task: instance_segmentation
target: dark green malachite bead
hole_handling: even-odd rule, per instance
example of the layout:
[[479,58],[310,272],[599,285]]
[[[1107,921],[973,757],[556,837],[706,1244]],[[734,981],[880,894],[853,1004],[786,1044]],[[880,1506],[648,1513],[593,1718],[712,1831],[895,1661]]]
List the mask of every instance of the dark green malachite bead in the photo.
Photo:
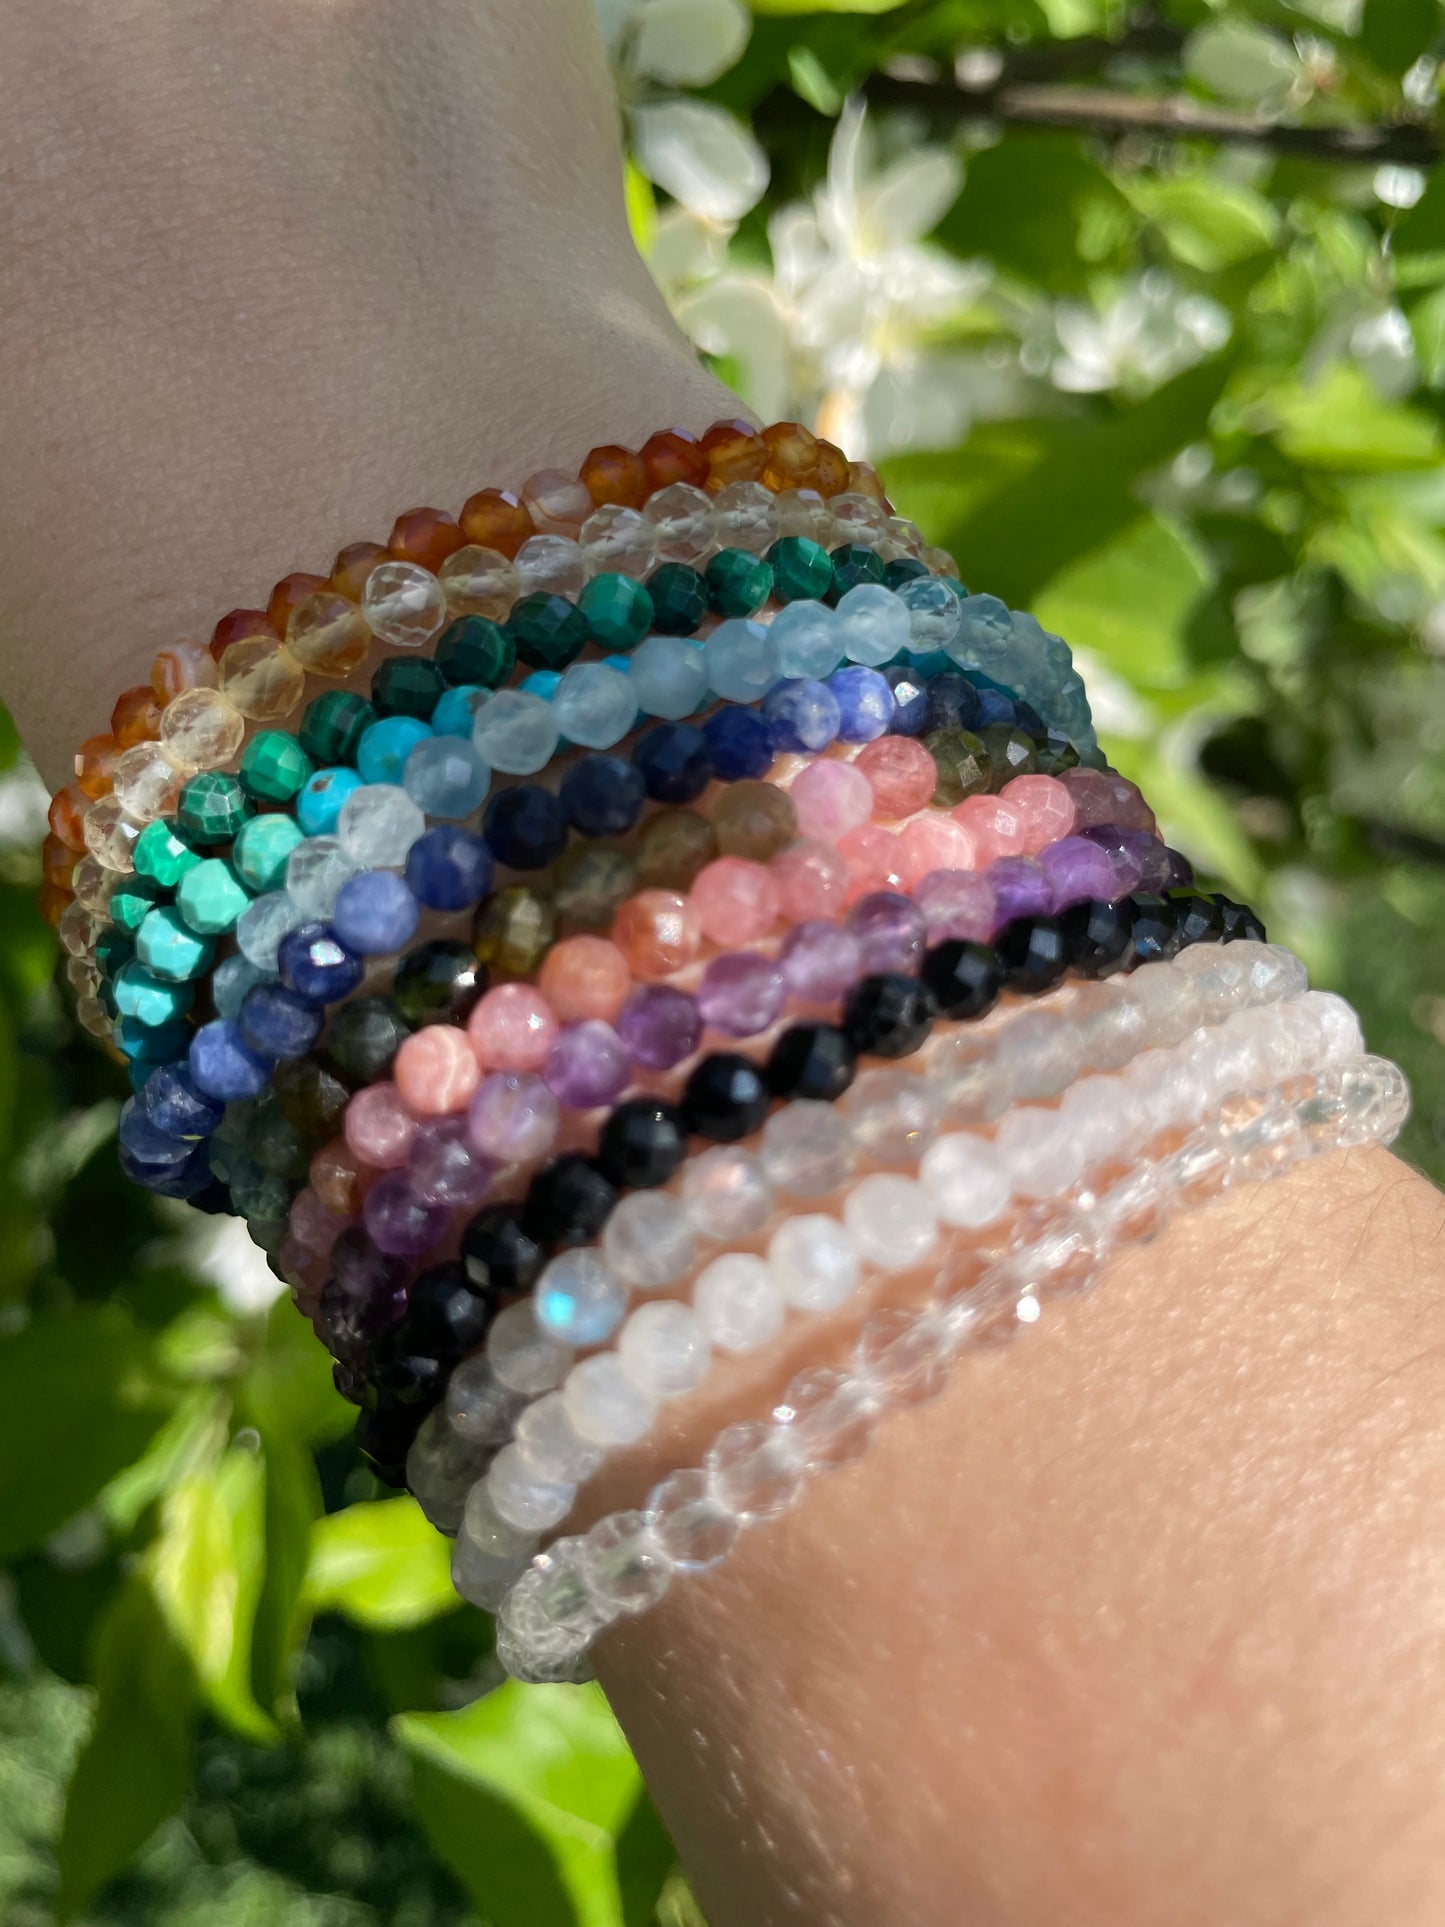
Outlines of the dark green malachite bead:
[[834,604],[850,589],[863,583],[886,584],[886,566],[876,551],[861,544],[849,542],[832,551],[831,559],[834,581],[826,600]]
[[441,670],[433,660],[397,657],[382,663],[375,672],[372,683],[372,701],[379,716],[407,716],[428,724],[438,701],[449,685]]
[[934,807],[951,808],[968,796],[987,793],[993,786],[990,760],[983,739],[969,730],[946,728],[931,732],[923,738],[924,745],[933,757],[937,773],[937,786],[932,800]]
[[993,724],[982,729],[981,737],[988,761],[990,775],[989,788],[996,793],[1018,775],[1038,773],[1039,764],[1033,739],[1017,725]]
[[439,638],[434,660],[449,686],[472,685],[490,689],[500,687],[509,677],[516,661],[516,645],[500,625],[482,616],[473,614],[461,618],[448,625]]
[[744,618],[754,615],[770,597],[773,587],[773,572],[767,561],[748,551],[734,548],[721,550],[707,565],[706,582],[709,605],[714,612],[723,617]]
[[677,636],[691,636],[697,632],[708,610],[708,592],[703,576],[684,563],[668,562],[657,568],[648,579],[647,587],[653,603],[653,627],[658,633]]
[[253,798],[273,802],[289,802],[300,790],[314,772],[315,765],[298,740],[287,732],[273,729],[261,732],[248,743],[241,758],[239,773],[244,787]]
[[640,643],[652,629],[654,611],[652,598],[644,584],[632,577],[614,572],[604,572],[591,579],[582,590],[577,606],[585,618],[591,637],[598,647],[610,653],[628,653]]
[[253,811],[238,777],[219,771],[206,771],[190,778],[182,789],[177,810],[177,824],[189,841],[208,846],[231,842]]
[[112,979],[134,955],[134,944],[130,934],[117,927],[111,927],[102,931],[95,944],[95,959],[103,978]]
[[559,595],[538,591],[522,598],[515,604],[508,619],[507,627],[521,661],[531,668],[560,671],[569,666],[581,652],[589,637],[588,621],[578,606]]
[[167,889],[173,888],[188,871],[201,861],[199,855],[179,836],[175,824],[166,820],[156,820],[146,826],[137,839],[133,851],[133,863],[137,875],[151,880]]
[[781,604],[798,600],[825,600],[833,583],[832,558],[822,546],[805,537],[786,536],[772,545],[766,558],[773,571],[775,596]]
[[912,557],[898,557],[888,563],[885,568],[882,579],[885,585],[891,589],[897,590],[910,581],[926,576],[929,572],[923,563]]
[[364,731],[378,719],[376,709],[360,693],[330,689],[312,700],[304,712],[299,733],[300,745],[317,765],[324,767],[354,764],[358,744]]
[[109,913],[114,924],[123,931],[134,933],[151,909],[168,899],[170,892],[151,878],[135,875],[126,876],[112,893],[109,904]]

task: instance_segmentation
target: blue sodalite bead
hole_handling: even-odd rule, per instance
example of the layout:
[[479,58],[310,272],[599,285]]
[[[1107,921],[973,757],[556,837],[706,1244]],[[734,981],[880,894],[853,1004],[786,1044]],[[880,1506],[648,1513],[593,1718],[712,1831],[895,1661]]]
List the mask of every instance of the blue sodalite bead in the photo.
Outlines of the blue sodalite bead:
[[333,834],[343,806],[351,794],[362,786],[363,779],[355,770],[344,766],[333,766],[316,771],[298,793],[295,803],[296,820],[307,836]]
[[726,782],[763,778],[771,767],[775,755],[772,728],[759,712],[740,706],[728,706],[717,711],[703,723],[703,733],[716,776]]
[[448,689],[439,700],[432,713],[431,724],[433,733],[438,736],[456,735],[470,741],[477,710],[491,692],[479,685],[463,684]]
[[1003,691],[985,685],[977,690],[979,705],[977,721],[968,727],[976,729],[996,725],[1013,726],[1018,718],[1014,700]]
[[771,731],[774,745],[778,751],[799,752],[820,752],[837,739],[841,723],[839,703],[832,690],[820,681],[804,678],[792,678],[776,684],[763,701],[761,712]]
[[343,945],[358,956],[391,955],[401,950],[415,933],[419,918],[417,901],[404,879],[390,870],[363,872],[347,880],[338,892],[331,914],[332,927]]
[[309,1000],[322,1004],[338,1001],[358,987],[364,974],[361,960],[342,944],[335,930],[328,923],[307,922],[288,932],[278,947],[277,962],[282,982]]
[[254,986],[243,1002],[237,1022],[243,1042],[258,1055],[283,1060],[301,1057],[314,1046],[320,1035],[323,1021],[321,1012],[307,1000],[282,985],[267,983]]
[[545,868],[561,854],[567,843],[567,820],[559,798],[537,784],[522,784],[494,795],[484,817],[484,834],[495,859],[510,868],[526,872]]
[[368,727],[361,735],[356,754],[356,765],[362,783],[400,785],[412,750],[432,734],[429,725],[412,716],[396,714],[385,717]]
[[189,1071],[198,1088],[206,1095],[227,1103],[259,1095],[268,1085],[275,1061],[255,1051],[245,1042],[238,1023],[228,1019],[217,1019],[201,1027],[192,1037],[189,1054]]
[[185,1066],[169,1063],[150,1070],[140,1094],[141,1107],[156,1129],[172,1139],[194,1141],[209,1137],[220,1124],[224,1115],[224,1105],[201,1091]]
[[413,844],[406,861],[405,880],[418,902],[437,911],[456,911],[471,907],[491,892],[496,864],[484,839],[456,824],[440,824],[428,831]]
[[975,731],[982,722],[982,707],[978,687],[960,672],[949,670],[932,679],[927,686],[927,716],[929,730],[958,729]]
[[920,735],[929,727],[930,685],[918,666],[911,664],[897,664],[886,668],[882,673],[892,692],[894,708],[890,728],[891,733],[912,736]]
[[844,742],[867,743],[886,733],[892,720],[894,705],[892,691],[884,676],[876,669],[860,665],[848,665],[834,672],[826,684],[837,702],[840,715],[838,735]]
[[1021,698],[1016,698],[1014,703],[1016,724],[1030,735],[1042,736],[1047,734],[1047,726],[1039,712],[1033,705]]
[[138,1098],[131,1097],[122,1108],[118,1129],[118,1153],[122,1170],[128,1178],[161,1195],[186,1198],[204,1189],[212,1177],[205,1143],[177,1139],[158,1129],[145,1113]]
[[559,788],[559,798],[570,826],[586,837],[622,836],[636,825],[646,798],[646,786],[641,772],[632,764],[616,756],[596,754],[585,757],[566,770]]
[[648,795],[655,801],[684,805],[700,796],[713,776],[712,759],[704,732],[693,725],[679,722],[662,723],[641,737],[633,748],[632,761],[642,774]]

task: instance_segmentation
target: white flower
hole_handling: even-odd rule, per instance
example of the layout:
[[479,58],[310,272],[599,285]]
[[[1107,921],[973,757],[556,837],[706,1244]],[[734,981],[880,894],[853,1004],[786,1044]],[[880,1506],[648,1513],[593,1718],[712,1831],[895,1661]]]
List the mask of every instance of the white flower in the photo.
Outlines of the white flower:
[[1067,392],[1089,393],[1121,388],[1136,390],[1152,388],[1220,348],[1230,335],[1228,312],[1207,297],[1183,290],[1163,271],[1150,270],[1127,285],[1103,311],[1079,302],[1059,302],[1053,317],[1060,353],[1055,357],[1050,375],[1056,387]]
[[746,47],[751,32],[751,16],[739,0],[642,0],[633,7],[630,63],[634,71],[671,87],[701,87],[710,85],[737,62]]
[[704,222],[733,225],[758,202],[768,183],[767,159],[748,128],[723,109],[701,101],[681,98],[637,105],[631,115],[633,152],[638,166],[646,176]]

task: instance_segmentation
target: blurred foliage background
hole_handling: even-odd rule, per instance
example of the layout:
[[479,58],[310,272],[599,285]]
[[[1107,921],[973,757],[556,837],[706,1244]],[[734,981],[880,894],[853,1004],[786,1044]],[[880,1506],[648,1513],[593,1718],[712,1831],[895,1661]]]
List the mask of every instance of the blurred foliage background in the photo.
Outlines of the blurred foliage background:
[[[1361,1008],[1370,1043],[1406,1065],[1417,1096],[1404,1154],[1445,1175],[1445,174],[1436,168],[1445,10],[1431,0],[760,0],[598,0],[629,137],[627,193],[638,242],[691,337],[765,417],[798,416],[883,464],[903,508],[957,555],[966,582],[1033,609],[1082,653],[1106,746],[1156,803],[1169,835]],[[0,742],[0,1917],[14,1927],[173,1927],[697,1927],[700,1920],[618,1732],[596,1691],[501,1684],[485,1617],[453,1603],[443,1540],[356,1466],[320,1351],[239,1234],[125,1187],[110,1143],[122,1090],[74,1031],[54,986],[55,944],[31,908],[44,800],[7,727]]]

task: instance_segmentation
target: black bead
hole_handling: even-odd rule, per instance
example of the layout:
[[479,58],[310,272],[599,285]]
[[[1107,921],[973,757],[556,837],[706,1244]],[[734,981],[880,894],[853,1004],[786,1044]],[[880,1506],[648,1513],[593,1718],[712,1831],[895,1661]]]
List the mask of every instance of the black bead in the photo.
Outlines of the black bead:
[[1133,897],[1134,915],[1133,937],[1135,961],[1139,963],[1172,959],[1181,946],[1174,905],[1162,896],[1151,894],[1138,894]]
[[476,1289],[463,1262],[450,1262],[429,1267],[418,1275],[409,1290],[405,1315],[396,1337],[399,1349],[417,1351],[454,1362],[478,1347],[484,1339],[495,1309],[495,1294]]
[[[331,1016],[324,1053],[343,1077],[359,1088],[388,1077],[399,1046],[410,1033],[410,1026],[396,1000],[385,996],[362,997],[339,1007]],[[409,969],[413,960],[409,957],[400,969]]]
[[390,1394],[384,1393],[377,1397],[375,1404],[362,1411],[354,1430],[355,1443],[371,1462],[379,1477],[389,1484],[404,1484],[404,1463],[426,1411],[420,1403],[403,1404]]
[[556,860],[566,846],[568,838],[567,820],[560,800],[550,791],[536,783],[524,783],[494,792],[487,806],[483,821],[483,834],[495,859],[509,868],[526,872],[543,869]]
[[533,1178],[521,1214],[522,1229],[541,1246],[550,1250],[586,1244],[600,1234],[617,1201],[618,1191],[593,1161],[573,1152],[556,1158]]
[[1266,929],[1261,919],[1247,907],[1243,907],[1240,931],[1241,937],[1261,943],[1267,942]]
[[388,1348],[379,1353],[372,1370],[372,1378],[379,1391],[403,1405],[427,1409],[436,1403],[444,1391],[446,1374],[441,1361],[434,1356]]
[[900,973],[881,973],[863,978],[850,992],[844,1004],[842,1029],[856,1052],[890,1058],[903,1057],[918,1049],[929,1035],[938,1010],[931,992],[921,982]]
[[857,1053],[842,1030],[833,1024],[800,1024],[780,1035],[768,1059],[766,1075],[771,1091],[777,1096],[835,1102],[849,1087],[855,1078]]
[[1223,940],[1227,942],[1244,938],[1261,942],[1266,940],[1263,923],[1246,907],[1217,892],[1211,899],[1221,910],[1224,928]]
[[608,1181],[619,1188],[652,1188],[666,1183],[680,1167],[686,1153],[688,1130],[687,1120],[680,1107],[659,1099],[637,1098],[618,1105],[607,1120],[600,1134],[597,1163]]
[[996,952],[989,946],[968,940],[951,939],[934,946],[925,953],[920,977],[944,1016],[957,1021],[982,1017],[994,1004],[1003,986],[1003,970]]
[[1063,910],[1058,919],[1063,930],[1068,965],[1082,976],[1093,979],[1105,978],[1126,967],[1132,959],[1133,910],[1129,898],[1115,903],[1100,899],[1076,903]]
[[1059,921],[1050,917],[1017,918],[1003,928],[995,941],[1008,988],[1027,994],[1039,994],[1053,987],[1063,978],[1069,965],[1063,929]]
[[1222,910],[1212,899],[1188,889],[1175,889],[1167,894],[1172,907],[1181,948],[1204,942],[1223,942],[1225,926]]
[[[405,1023],[415,1026],[433,1022],[463,1022],[488,986],[489,974],[468,944],[456,939],[434,939],[415,948],[397,966],[393,987],[393,1001]],[[333,1035],[337,1019],[332,1019]]]
[[470,1220],[461,1237],[460,1258],[472,1288],[480,1293],[502,1297],[525,1293],[531,1289],[543,1266],[545,1256],[536,1240],[523,1230],[515,1208],[500,1205],[483,1208]]
[[335,1359],[332,1368],[332,1378],[334,1387],[340,1396],[348,1402],[359,1407],[363,1405],[366,1397],[366,1382],[364,1376],[352,1366]]
[[716,1142],[736,1142],[760,1128],[770,1109],[770,1094],[757,1064],[735,1053],[714,1053],[699,1063],[688,1078],[681,1103],[690,1131]]

